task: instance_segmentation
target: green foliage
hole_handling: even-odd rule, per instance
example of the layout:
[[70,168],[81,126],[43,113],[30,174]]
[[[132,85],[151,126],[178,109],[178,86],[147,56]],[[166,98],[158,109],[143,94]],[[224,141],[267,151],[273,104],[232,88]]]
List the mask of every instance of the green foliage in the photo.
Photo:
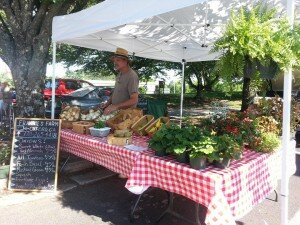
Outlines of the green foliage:
[[299,66],[299,28],[291,29],[287,19],[277,17],[277,13],[275,8],[270,9],[267,5],[258,4],[248,11],[246,7],[237,12],[232,12],[229,22],[222,37],[215,42],[214,47],[214,51],[223,51],[223,55],[217,65],[218,69],[227,77],[231,78],[237,76],[243,76],[246,60],[249,60],[255,63],[259,61],[262,65],[268,65],[273,62],[274,62],[282,69]]
[[[112,74],[116,74],[112,61],[110,59],[113,53],[108,52],[67,45],[62,45],[57,52],[57,60],[62,62],[68,67],[75,65],[82,67],[76,72],[87,74],[101,74],[104,76],[109,76]],[[141,81],[146,81],[151,80],[151,76],[165,75],[165,62],[156,60],[142,58],[140,57],[132,57],[131,67],[138,72]]]
[[189,153],[190,158],[206,158],[210,160],[213,159],[214,154],[217,143],[215,140],[215,138],[210,135],[206,134],[207,135],[203,134],[200,137],[200,139],[198,141],[192,142]]
[[105,122],[101,121],[98,121],[94,126],[94,128],[99,128],[97,129],[102,128],[106,127],[106,126]]
[[[268,98],[261,98],[255,106],[256,115],[254,116],[272,116],[275,120],[277,123],[277,128],[280,134],[282,132],[283,112],[283,103],[282,99],[278,96],[274,96],[276,97]],[[297,101],[293,98],[292,97],[291,106],[291,115],[290,122],[291,132],[295,131],[300,120],[299,110],[297,108]]]
[[186,150],[190,148],[192,142],[193,142],[199,139],[201,135],[199,129],[193,126],[188,126],[181,128],[178,125],[174,124],[170,124],[169,126],[163,125],[162,128],[153,135],[152,139],[149,140],[149,147],[157,151],[164,150],[168,153],[181,154],[185,152]]
[[224,134],[222,135],[214,137],[216,138],[216,147],[217,153],[219,158],[238,159],[240,158],[242,150],[243,143],[241,141],[231,134]]
[[276,134],[271,132],[267,133],[261,133],[260,137],[261,139],[261,140],[260,144],[256,146],[255,150],[261,152],[267,153],[272,152],[277,148],[278,148],[280,144],[280,140]]
[[11,147],[10,143],[1,142],[0,140],[0,165],[8,165],[9,163],[11,152]]

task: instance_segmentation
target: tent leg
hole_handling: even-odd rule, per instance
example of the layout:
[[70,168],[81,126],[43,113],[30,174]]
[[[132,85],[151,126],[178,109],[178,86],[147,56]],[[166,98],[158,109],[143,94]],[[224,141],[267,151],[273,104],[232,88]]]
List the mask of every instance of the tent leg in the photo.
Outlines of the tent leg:
[[53,42],[53,51],[52,68],[52,94],[51,101],[52,99],[51,106],[51,119],[54,119],[55,115],[55,78],[56,56],[56,42]]
[[[282,137],[282,168],[281,191],[281,195],[282,199],[281,204],[281,225],[288,225],[288,200],[289,192],[288,188],[289,180],[288,170],[287,168],[289,164],[287,156],[288,151],[290,151],[290,124],[291,102],[292,80],[292,69],[290,68],[284,73],[284,91],[283,110],[283,114]],[[287,0],[287,14],[289,22],[291,27],[293,27],[294,21],[295,0]]]
[[183,96],[184,92],[183,94],[184,90],[184,76],[185,70],[184,72],[185,66],[185,62],[183,59],[182,64],[182,75],[181,88],[181,92],[180,107],[180,127],[182,126],[182,122],[183,110]]

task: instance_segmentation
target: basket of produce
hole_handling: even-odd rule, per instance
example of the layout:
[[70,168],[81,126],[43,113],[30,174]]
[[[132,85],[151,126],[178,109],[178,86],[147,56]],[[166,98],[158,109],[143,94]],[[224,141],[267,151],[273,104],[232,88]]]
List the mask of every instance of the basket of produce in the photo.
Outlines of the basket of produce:
[[122,146],[127,145],[132,143],[132,132],[129,130],[116,130],[115,129],[114,134],[109,135],[107,139],[108,144]]
[[143,115],[143,113],[141,109],[128,109],[124,110],[120,110],[115,116],[108,120],[106,122],[108,126],[115,130],[123,130],[130,129],[134,123],[138,121]]
[[81,113],[80,118],[81,116],[81,120],[92,121],[97,120],[100,116],[101,118],[102,113],[103,113],[101,109],[95,108],[96,109],[92,109],[82,110]]
[[117,111],[106,115],[103,114],[99,117],[94,120],[95,122],[102,121],[106,121],[110,119],[116,115],[117,113]]
[[82,134],[90,134],[89,129],[89,128],[94,126],[95,124],[96,123],[85,121],[79,121],[77,122],[73,122],[73,128],[72,128],[74,132]]
[[93,136],[101,137],[105,137],[108,136],[109,133],[111,129],[110,127],[106,127],[104,122],[102,121],[97,122],[94,126],[89,128],[90,132],[90,134]]
[[152,115],[144,115],[144,116],[140,118],[137,122],[132,125],[132,129],[136,134],[141,135],[145,135],[147,134],[145,130],[145,128],[149,126],[154,120],[154,116]]
[[80,117],[80,108],[77,106],[66,106],[66,107],[62,109],[62,111],[60,115],[60,119],[62,119],[64,121],[78,121]]
[[170,122],[170,118],[168,117],[160,117],[153,122],[147,127],[145,129],[146,133],[150,136],[152,136],[160,129],[163,124],[168,125]]

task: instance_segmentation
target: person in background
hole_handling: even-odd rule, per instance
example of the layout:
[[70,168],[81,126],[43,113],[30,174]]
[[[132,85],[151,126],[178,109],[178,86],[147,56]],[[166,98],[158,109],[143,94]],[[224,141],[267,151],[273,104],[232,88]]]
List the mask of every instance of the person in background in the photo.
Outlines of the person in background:
[[139,81],[137,73],[130,67],[130,61],[128,55],[128,51],[121,48],[117,48],[111,59],[114,64],[114,69],[119,73],[116,79],[114,91],[108,101],[103,105],[104,113],[106,115],[111,113],[120,109],[135,108],[138,102],[138,89]]
[[3,103],[4,105],[3,100],[3,85],[0,81],[0,122],[2,122],[3,107]]
[[10,89],[8,82],[3,82],[2,88],[3,98],[3,115],[7,116],[8,114],[9,116],[9,109],[12,103],[12,97]]

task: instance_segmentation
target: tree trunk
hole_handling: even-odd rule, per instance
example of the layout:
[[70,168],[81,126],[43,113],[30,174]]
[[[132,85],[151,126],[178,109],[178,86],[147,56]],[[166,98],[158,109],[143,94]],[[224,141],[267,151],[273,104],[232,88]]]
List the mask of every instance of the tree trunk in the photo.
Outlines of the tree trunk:
[[245,61],[243,84],[242,97],[242,103],[241,110],[242,112],[247,110],[251,103],[251,94],[250,89],[251,77],[255,71],[254,72],[253,64],[249,58],[246,58]]
[[247,110],[250,105],[251,101],[250,91],[250,87],[251,79],[247,77],[244,77],[243,83],[242,98],[242,103],[241,110],[242,112]]
[[46,71],[46,64],[36,65],[37,71],[32,71],[32,73],[29,73],[24,70],[22,65],[28,64],[25,58],[22,60],[18,60],[19,62],[13,65],[11,70],[16,89],[16,98],[17,102],[16,107],[16,115],[19,117],[27,117],[44,118],[44,103],[43,96],[44,82]]
[[202,101],[203,99],[203,89],[201,85],[199,84],[198,83],[196,90],[196,94],[194,98],[198,101]]

